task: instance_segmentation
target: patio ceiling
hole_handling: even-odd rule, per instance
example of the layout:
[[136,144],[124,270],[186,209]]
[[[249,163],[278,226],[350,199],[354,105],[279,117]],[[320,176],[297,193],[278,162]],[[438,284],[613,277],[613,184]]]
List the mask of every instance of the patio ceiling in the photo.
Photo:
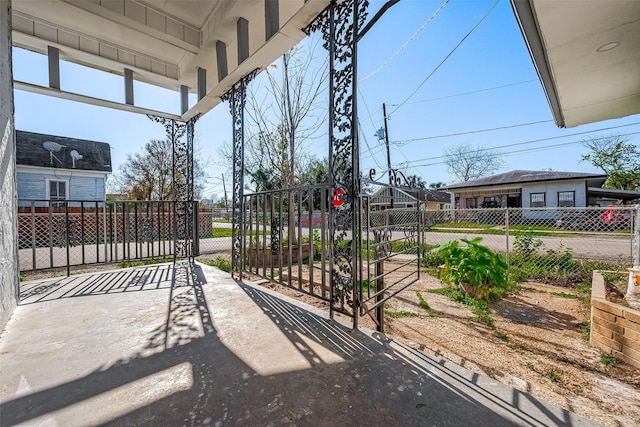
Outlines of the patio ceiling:
[[[124,76],[127,68],[134,79],[165,88],[199,93],[199,101],[181,116],[182,121],[199,114],[204,114],[220,102],[220,96],[242,77],[256,68],[263,69],[305,37],[302,29],[327,6],[329,0],[216,0],[204,1],[182,0],[13,0],[13,45],[47,55],[53,47],[60,59]],[[129,102],[115,103],[68,92],[62,88],[38,86],[16,81],[16,88],[130,111],[145,112]]]
[[514,11],[553,112],[556,124],[561,127],[571,127],[640,113],[640,2],[631,0],[583,1],[511,0]]

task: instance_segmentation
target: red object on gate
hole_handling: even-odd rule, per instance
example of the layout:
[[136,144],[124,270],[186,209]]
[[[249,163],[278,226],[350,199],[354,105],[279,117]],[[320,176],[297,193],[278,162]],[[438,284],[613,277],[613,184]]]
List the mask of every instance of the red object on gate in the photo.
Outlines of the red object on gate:
[[343,205],[344,205],[344,201],[340,198],[347,193],[344,189],[340,188],[341,189],[334,189],[333,192],[332,203],[334,207],[339,207]]

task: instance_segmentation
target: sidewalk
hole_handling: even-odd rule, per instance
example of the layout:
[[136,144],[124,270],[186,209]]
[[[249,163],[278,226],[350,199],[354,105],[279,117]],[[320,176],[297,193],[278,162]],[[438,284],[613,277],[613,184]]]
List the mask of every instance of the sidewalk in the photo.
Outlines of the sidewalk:
[[589,426],[597,424],[493,380],[402,345],[379,334],[366,331],[352,331],[340,321],[327,322],[327,314],[258,286],[231,280],[228,274],[201,264],[184,264],[166,264],[22,284],[22,301],[0,337],[0,425],[90,426],[275,425],[331,426],[339,425],[448,426],[540,426]]

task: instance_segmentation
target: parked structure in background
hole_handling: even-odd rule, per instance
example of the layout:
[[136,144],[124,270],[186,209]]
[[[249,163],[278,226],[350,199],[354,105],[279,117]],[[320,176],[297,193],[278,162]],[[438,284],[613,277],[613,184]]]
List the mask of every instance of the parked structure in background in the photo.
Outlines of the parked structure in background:
[[608,175],[574,172],[540,171],[514,170],[509,172],[499,174],[475,180],[447,186],[442,189],[452,193],[456,208],[462,209],[489,208],[551,208],[556,207],[563,208],[597,206],[607,206],[618,201],[624,203],[640,199],[640,192],[606,189],[602,188]]
[[36,206],[48,205],[45,201],[57,202],[62,206],[66,200],[104,201],[106,180],[112,170],[110,145],[106,143],[23,131],[16,131],[17,194],[19,199],[37,199]]

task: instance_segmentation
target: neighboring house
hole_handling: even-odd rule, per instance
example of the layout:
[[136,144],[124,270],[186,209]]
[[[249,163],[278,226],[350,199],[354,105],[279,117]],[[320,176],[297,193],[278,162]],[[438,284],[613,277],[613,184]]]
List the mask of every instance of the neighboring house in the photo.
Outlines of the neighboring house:
[[573,172],[516,170],[512,171],[448,186],[442,189],[452,192],[456,208],[506,207],[523,208],[574,207],[583,207],[597,205],[605,193],[611,194],[618,193],[614,190],[606,190],[601,188],[608,176],[600,174]]
[[419,203],[422,208],[430,210],[441,210],[450,208],[450,194],[446,192],[430,189],[416,188],[418,189],[410,188],[384,187],[377,192],[371,197],[370,206],[377,210],[381,210],[390,208],[392,203],[394,208],[415,208]]
[[[17,192],[20,206],[31,204],[26,200],[47,200],[57,202],[68,200],[101,201],[105,200],[106,179],[112,171],[110,145],[106,143],[21,131],[16,131]],[[38,206],[46,205],[46,202],[39,202]]]

